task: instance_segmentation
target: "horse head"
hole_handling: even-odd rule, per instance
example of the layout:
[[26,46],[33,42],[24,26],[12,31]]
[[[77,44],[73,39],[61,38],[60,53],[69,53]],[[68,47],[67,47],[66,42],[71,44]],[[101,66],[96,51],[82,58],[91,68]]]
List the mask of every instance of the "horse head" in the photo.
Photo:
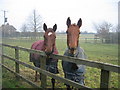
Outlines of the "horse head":
[[78,46],[79,40],[80,28],[82,24],[82,22],[81,17],[78,21],[77,24],[71,24],[71,21],[69,16],[66,22],[67,26],[68,27],[66,32],[67,34],[67,45],[69,49],[71,54],[74,54],[76,49]]
[[55,45],[56,36],[55,32],[57,28],[57,27],[56,23],[53,27],[54,28],[47,28],[47,26],[44,22],[43,26],[44,32],[45,30],[44,37],[44,46],[46,55],[51,55],[49,54],[53,53]]

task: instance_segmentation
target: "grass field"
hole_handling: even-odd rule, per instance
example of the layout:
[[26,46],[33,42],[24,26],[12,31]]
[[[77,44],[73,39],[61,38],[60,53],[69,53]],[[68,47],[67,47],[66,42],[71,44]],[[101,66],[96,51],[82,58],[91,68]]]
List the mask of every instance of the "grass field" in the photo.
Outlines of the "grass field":
[[[118,65],[118,45],[114,44],[110,44],[94,43],[94,40],[93,42],[85,43],[83,39],[82,41],[80,38],[80,46],[84,49],[87,56],[88,56],[88,60],[91,60],[101,62],[113,64]],[[100,69],[88,67],[86,67],[85,81],[86,85],[87,86],[93,88],[99,88],[100,84]],[[3,70],[3,87],[7,87],[11,88],[20,87],[20,88],[27,87],[31,88],[33,87],[21,80],[18,82],[19,81],[15,80],[15,76],[9,72],[4,69]],[[37,40],[33,40],[24,38],[10,38],[12,39],[8,38],[10,39],[3,39],[3,43],[9,44],[12,45],[16,45],[28,48],[30,48],[32,43]],[[59,54],[62,55],[63,55],[65,50],[67,46],[66,45],[66,35],[57,35],[56,45],[59,51]],[[20,65],[20,74],[24,75],[27,78],[33,81],[34,81],[34,74],[35,74],[33,70],[27,68]],[[118,88],[118,74],[111,72],[110,88]],[[30,62],[29,61],[29,53],[28,53],[21,51],[20,52],[20,60],[21,60],[29,64],[34,65]],[[4,53],[10,56],[14,57],[14,50],[13,50],[9,48],[4,48]],[[5,60],[5,64],[11,68],[15,69],[14,68],[14,62],[9,60]],[[61,73],[57,75],[64,76],[62,69],[61,62],[61,60],[59,60],[59,72]],[[58,81],[57,82],[56,87],[63,88],[66,86]],[[81,38],[91,38],[94,36],[92,35],[81,35]],[[49,76],[48,79],[48,87],[51,87],[51,84]],[[40,83],[40,81],[39,81],[35,83],[39,85]],[[43,39],[42,37],[41,39]]]

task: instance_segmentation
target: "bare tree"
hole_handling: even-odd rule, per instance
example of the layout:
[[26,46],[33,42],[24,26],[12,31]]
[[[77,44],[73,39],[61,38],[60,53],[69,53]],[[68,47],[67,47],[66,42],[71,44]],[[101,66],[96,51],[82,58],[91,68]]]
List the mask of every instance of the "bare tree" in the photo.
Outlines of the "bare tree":
[[102,40],[103,43],[103,39],[108,40],[109,38],[109,33],[111,29],[112,31],[112,27],[113,25],[112,24],[105,21],[103,23],[99,24],[94,24],[96,23],[93,24],[95,29],[96,29],[97,33],[97,37],[98,35]]
[[113,32],[119,33],[118,32],[120,33],[120,25],[116,25],[114,29],[113,28]]
[[28,28],[26,24],[23,24],[21,28],[21,32],[27,32],[28,30]]
[[37,37],[37,32],[41,31],[42,29],[41,30],[42,26],[42,17],[38,14],[36,10],[33,10],[33,11],[29,18],[28,22],[28,26],[31,31],[34,32],[34,37]]
[[28,37],[27,33],[28,35],[28,28],[26,24],[24,24],[22,25],[20,31],[21,29],[21,36],[24,37]]
[[120,25],[116,25],[113,29],[112,32],[113,36],[112,34],[113,40],[113,41],[119,44],[120,44]]

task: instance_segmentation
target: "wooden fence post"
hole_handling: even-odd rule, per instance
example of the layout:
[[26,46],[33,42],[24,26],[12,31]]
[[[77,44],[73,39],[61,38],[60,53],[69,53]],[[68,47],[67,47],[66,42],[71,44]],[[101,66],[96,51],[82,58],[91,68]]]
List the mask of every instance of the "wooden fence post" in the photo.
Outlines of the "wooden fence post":
[[108,89],[109,87],[110,74],[110,71],[105,70],[101,69],[101,78],[100,87],[101,89],[104,88]]
[[87,38],[85,38],[85,43],[87,43]]
[[97,41],[97,38],[94,38],[94,42],[96,45]]
[[[16,45],[15,52],[15,59],[19,60],[19,51],[17,46]],[[16,61],[15,63],[15,72],[18,73],[19,73],[19,65]],[[16,79],[19,80],[19,77],[16,76]]]
[[[41,86],[42,88],[46,88],[47,84],[47,76],[41,73]],[[46,70],[46,57],[40,56],[40,65],[41,69]]]
[[1,49],[2,53],[1,51],[2,55],[1,53],[1,58],[2,62],[0,63],[4,64],[4,56],[3,58],[2,54],[4,54],[4,49],[2,44],[2,49],[1,47],[2,51]]

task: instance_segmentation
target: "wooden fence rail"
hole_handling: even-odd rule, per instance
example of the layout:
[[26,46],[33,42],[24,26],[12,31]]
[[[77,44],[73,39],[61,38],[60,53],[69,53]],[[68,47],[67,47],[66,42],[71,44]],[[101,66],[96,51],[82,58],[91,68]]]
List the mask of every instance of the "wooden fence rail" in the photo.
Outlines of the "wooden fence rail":
[[[7,58],[11,60],[15,61],[15,67],[16,65],[15,70],[16,72],[13,73],[16,74],[16,78],[18,78],[20,76],[20,78],[21,78],[26,81],[30,84],[31,84],[31,81],[27,81],[24,77],[21,76],[19,74],[19,64],[20,64],[26,67],[30,68],[39,72],[42,73],[41,87],[44,88],[46,88],[46,76],[49,76],[60,81],[64,83],[66,83],[77,88],[83,88],[92,89],[86,86],[80,85],[80,84],[64,78],[51,73],[45,70],[46,54],[43,52],[36,50],[29,49],[21,47],[3,44],[1,44],[2,46],[9,47],[15,49],[15,59],[8,56],[4,54],[2,56],[3,58]],[[101,73],[100,88],[109,88],[110,72],[113,72],[120,73],[120,66],[110,64],[106,63],[99,62],[87,60],[85,59],[79,59],[72,57],[59,55],[51,54],[51,56],[49,57],[55,58],[61,60],[63,60],[76,63],[77,64],[81,64],[95,68],[101,69]],[[25,63],[20,60],[19,59],[19,50],[26,51],[30,53],[35,53],[40,54],[40,55],[42,59],[42,64],[41,66],[43,67],[39,68],[35,67]],[[8,70],[6,67],[3,62],[2,66]],[[12,72],[12,70],[9,70],[10,71]],[[35,86],[34,83],[33,86]],[[104,78],[105,77],[107,78]]]
[[[19,60],[17,60],[13,58],[6,55],[2,55],[3,57],[14,61],[26,67],[30,68],[39,72],[43,74],[51,77],[60,81],[71,85],[78,88],[85,88],[89,89],[89,88],[81,85],[77,83],[72,81],[58,76],[47,71],[40,68],[35,67],[25,63]],[[14,74],[17,74],[15,71]],[[44,80],[43,82],[45,82]],[[12,71],[12,70],[11,69],[11,71]],[[41,83],[42,83],[42,82],[41,81]],[[44,89],[44,86],[43,87]]]

